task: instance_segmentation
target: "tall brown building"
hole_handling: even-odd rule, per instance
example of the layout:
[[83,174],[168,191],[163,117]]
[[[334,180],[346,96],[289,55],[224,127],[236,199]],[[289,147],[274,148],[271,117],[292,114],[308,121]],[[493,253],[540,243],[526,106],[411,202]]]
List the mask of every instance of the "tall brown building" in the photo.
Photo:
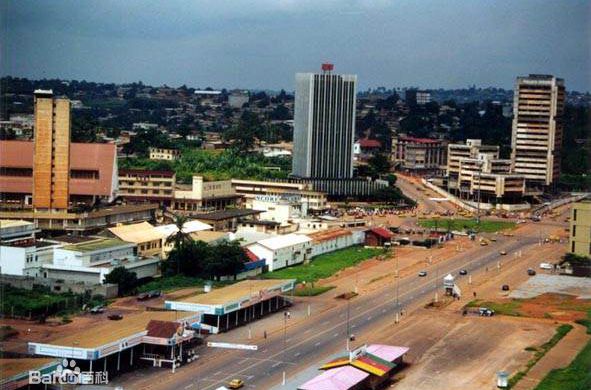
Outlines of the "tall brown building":
[[34,94],[35,98],[35,124],[33,170],[33,208],[41,210],[63,210],[68,208],[69,195],[70,141],[70,101],[65,98],[54,98],[52,90],[36,90]]

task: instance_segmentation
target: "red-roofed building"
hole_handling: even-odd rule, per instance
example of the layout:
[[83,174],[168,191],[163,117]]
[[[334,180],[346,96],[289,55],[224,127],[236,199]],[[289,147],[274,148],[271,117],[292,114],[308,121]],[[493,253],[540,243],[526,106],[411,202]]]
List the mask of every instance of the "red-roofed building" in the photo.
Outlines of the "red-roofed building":
[[447,162],[447,142],[443,140],[427,138],[420,138],[403,136],[392,139],[392,159],[396,168],[400,170],[417,173],[436,173],[444,170]]
[[[114,198],[118,187],[116,144],[70,143],[70,162],[69,187],[70,203],[93,203],[100,198],[111,202]],[[33,161],[34,143],[30,141],[0,141],[0,181],[1,195],[0,202],[22,206],[30,204],[33,190]]]
[[390,243],[393,236],[393,233],[387,229],[380,227],[375,227],[365,231],[365,245],[367,246],[376,247],[383,246],[387,243]]
[[364,138],[360,139],[354,143],[354,159],[364,161],[370,158],[374,155],[380,150],[382,146],[379,140]]

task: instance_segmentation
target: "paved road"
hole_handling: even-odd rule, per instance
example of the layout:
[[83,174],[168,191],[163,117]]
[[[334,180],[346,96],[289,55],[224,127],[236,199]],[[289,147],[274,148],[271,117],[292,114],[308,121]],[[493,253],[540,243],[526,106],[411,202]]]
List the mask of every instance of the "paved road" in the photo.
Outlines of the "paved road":
[[[422,184],[416,183],[401,175],[398,175],[396,186],[408,197],[418,202],[420,207],[427,212],[438,212],[457,211],[454,205],[448,201],[440,202],[431,200],[432,197],[442,197],[427,189]],[[424,189],[424,191],[417,190],[417,187]]]
[[[242,378],[247,383],[246,388],[268,389],[281,383],[283,370],[289,376],[308,366],[325,360],[330,355],[345,349],[347,329],[347,305],[341,304],[330,310],[312,316],[300,325],[288,327],[284,338],[282,332],[271,336],[256,352],[248,351],[202,351],[203,360],[181,367],[174,376],[165,371],[156,372],[147,370],[134,374],[129,374],[116,380],[116,384],[135,389],[140,382],[144,388],[185,390],[196,389],[215,389],[233,378]],[[500,237],[498,242],[492,247],[479,248],[475,256],[474,252],[460,254],[442,264],[428,268],[429,274],[425,279],[412,276],[401,279],[398,299],[401,309],[428,302],[433,297],[436,285],[441,294],[441,278],[448,273],[457,274],[460,269],[467,269],[470,274],[496,267],[499,256],[498,251],[504,249],[509,253],[525,250],[527,246],[537,245],[538,237],[533,235],[528,237]],[[361,334],[389,322],[393,323],[396,310],[396,295],[394,286],[385,287],[350,300],[349,325],[352,333]]]

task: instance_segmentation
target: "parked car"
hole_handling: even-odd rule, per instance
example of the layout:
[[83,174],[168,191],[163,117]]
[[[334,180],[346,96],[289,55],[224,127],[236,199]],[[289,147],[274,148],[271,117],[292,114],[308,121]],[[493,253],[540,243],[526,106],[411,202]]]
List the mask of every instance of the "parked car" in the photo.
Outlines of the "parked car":
[[530,276],[534,276],[536,275],[536,271],[534,269],[530,268],[527,271],[528,275]]
[[505,250],[501,250],[499,253],[499,254],[505,256],[503,255],[507,255],[507,252]]
[[485,307],[481,307],[480,309],[479,307],[479,315],[482,316],[487,316],[489,317],[494,315],[494,310]]
[[540,263],[539,267],[542,269],[548,270],[552,270],[554,268],[552,264],[548,263]]
[[119,320],[123,319],[123,316],[120,314],[112,314],[108,316],[108,319],[111,320]]
[[90,313],[93,314],[100,314],[104,312],[104,306],[100,305],[98,306],[96,306],[90,309]]
[[463,269],[459,271],[459,274],[462,275],[467,275],[468,271],[465,269]]
[[510,287],[509,289],[509,285],[505,284],[503,285],[502,286],[502,291],[509,291]]
[[233,389],[238,389],[244,386],[244,382],[240,379],[232,379],[228,384],[228,388]]
[[419,277],[423,277],[427,276],[427,271],[420,271],[418,274]]
[[160,297],[162,294],[160,290],[152,290],[152,291],[141,293],[137,296],[137,300],[143,301],[144,300],[152,299],[153,298]]

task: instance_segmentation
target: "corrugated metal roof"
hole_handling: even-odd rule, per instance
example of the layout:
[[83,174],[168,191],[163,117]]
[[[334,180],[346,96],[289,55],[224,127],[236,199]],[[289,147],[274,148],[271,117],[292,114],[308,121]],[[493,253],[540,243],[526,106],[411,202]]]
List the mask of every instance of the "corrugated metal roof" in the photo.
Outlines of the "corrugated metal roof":
[[257,243],[270,249],[275,250],[288,247],[299,244],[305,243],[311,241],[311,238],[305,235],[296,234],[292,233],[293,234],[282,235],[258,241]]

